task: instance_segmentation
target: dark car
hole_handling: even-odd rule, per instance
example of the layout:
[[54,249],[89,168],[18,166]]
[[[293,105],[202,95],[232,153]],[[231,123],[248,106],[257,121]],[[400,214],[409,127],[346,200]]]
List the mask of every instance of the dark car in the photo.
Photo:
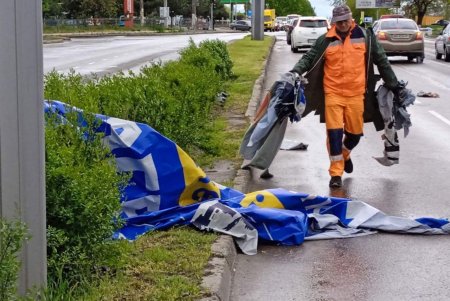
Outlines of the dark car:
[[424,38],[423,34],[420,30],[415,21],[405,18],[387,18],[378,20],[373,29],[381,46],[383,47],[387,56],[406,56],[410,62],[415,58],[418,63],[422,63],[424,58]]
[[444,27],[448,25],[450,22],[447,20],[439,19],[441,20],[439,20],[432,24],[435,25],[444,26]]
[[231,29],[236,30],[248,31],[251,30],[251,25],[250,21],[244,20],[238,20],[238,21],[231,23],[229,26]]
[[444,60],[448,62],[450,61],[450,26],[449,23],[436,39],[435,42],[435,49],[436,59],[441,59],[443,55],[444,56]]
[[286,36],[287,44],[290,45],[291,45],[291,34],[294,27],[296,27],[297,24],[299,19],[297,18],[296,18],[288,21],[288,23],[286,27]]

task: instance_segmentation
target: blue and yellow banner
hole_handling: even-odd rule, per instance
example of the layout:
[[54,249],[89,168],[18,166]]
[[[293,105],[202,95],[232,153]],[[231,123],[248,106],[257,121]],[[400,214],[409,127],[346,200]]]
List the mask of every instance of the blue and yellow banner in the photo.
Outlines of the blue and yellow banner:
[[[245,194],[211,181],[200,167],[181,149],[173,142],[156,131],[148,125],[101,115],[96,115],[100,123],[98,131],[103,132],[120,171],[132,172],[132,176],[121,201],[122,207],[122,216],[126,225],[113,237],[132,240],[149,231],[167,228],[176,225],[193,224],[202,229],[211,229],[232,235],[239,241],[239,245],[246,254],[256,254],[257,239],[285,245],[299,245],[305,240],[350,237],[372,234],[379,230],[398,233],[443,234],[450,234],[450,222],[446,219],[424,218],[413,219],[390,216],[364,202],[341,198],[321,196],[278,189],[268,189]],[[45,111],[50,114],[56,114],[65,122],[64,116],[69,110],[79,112],[78,126],[82,128],[85,124],[82,111],[68,106],[58,101],[45,101]]]

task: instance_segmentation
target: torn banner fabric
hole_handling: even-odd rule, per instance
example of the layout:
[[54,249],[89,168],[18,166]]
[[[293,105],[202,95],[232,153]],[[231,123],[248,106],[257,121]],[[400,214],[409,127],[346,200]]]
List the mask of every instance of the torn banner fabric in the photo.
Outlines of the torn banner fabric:
[[250,161],[243,167],[254,167],[260,169],[268,169],[278,151],[283,140],[288,120],[292,122],[299,122],[306,105],[306,100],[304,94],[303,82],[292,73],[285,73],[273,84],[261,103],[254,119],[252,123],[245,133],[240,148],[240,153],[244,159]]
[[[201,229],[209,229],[233,235],[244,253],[255,254],[258,239],[284,245],[297,245],[311,239],[340,238],[371,234],[379,230],[400,233],[431,234],[450,234],[450,225],[448,219],[423,218],[413,219],[390,216],[363,202],[343,198],[327,197],[289,191],[282,189],[269,189],[245,194],[211,181],[189,156],[173,142],[147,125],[97,114],[99,122],[97,131],[103,132],[117,163],[118,170],[132,172],[132,177],[121,201],[123,210],[121,216],[126,224],[113,237],[132,240],[149,231],[165,229],[175,225],[193,224]],[[60,102],[46,101],[45,112],[57,114],[63,119],[66,112],[74,109]],[[79,127],[86,126],[80,110]]]

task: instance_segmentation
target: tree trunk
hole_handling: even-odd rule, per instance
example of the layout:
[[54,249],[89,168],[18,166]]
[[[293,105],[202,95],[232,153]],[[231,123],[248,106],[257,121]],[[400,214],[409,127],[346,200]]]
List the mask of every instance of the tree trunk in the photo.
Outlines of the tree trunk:
[[425,16],[425,12],[423,11],[418,11],[417,14],[418,12],[417,19],[417,23],[418,25],[422,25],[423,17]]
[[142,27],[144,24],[144,0],[140,0],[140,23]]

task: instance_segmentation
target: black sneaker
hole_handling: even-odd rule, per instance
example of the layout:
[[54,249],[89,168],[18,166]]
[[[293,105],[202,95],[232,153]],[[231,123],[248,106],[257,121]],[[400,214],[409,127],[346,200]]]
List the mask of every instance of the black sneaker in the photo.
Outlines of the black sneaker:
[[329,183],[329,187],[335,188],[339,188],[342,187],[342,180],[340,176],[332,176],[330,181]]
[[347,173],[352,173],[353,171],[353,164],[351,159],[349,158],[348,160],[344,161],[344,171]]

